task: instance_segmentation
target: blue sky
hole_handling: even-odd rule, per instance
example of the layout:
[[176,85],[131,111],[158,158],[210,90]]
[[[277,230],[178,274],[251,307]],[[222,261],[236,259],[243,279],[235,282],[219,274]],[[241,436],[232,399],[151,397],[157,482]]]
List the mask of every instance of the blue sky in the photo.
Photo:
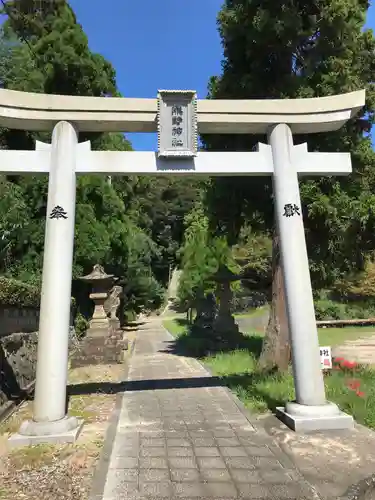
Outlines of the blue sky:
[[[155,98],[158,89],[196,89],[200,98],[205,98],[207,91],[207,83],[210,76],[221,73],[222,50],[216,24],[216,16],[223,2],[221,0],[69,0],[76,14],[78,21],[83,27],[88,37],[91,50],[100,53],[110,61],[116,69],[118,86],[124,97],[142,97]],[[156,150],[157,143],[155,134],[127,134],[135,150]],[[369,9],[368,26],[375,29],[375,5]]]
[[[113,64],[117,73],[117,82],[120,92],[126,97],[140,97],[155,98],[158,89],[195,89],[201,99],[207,95],[207,83],[210,76],[221,72],[222,51],[216,25],[216,16],[222,4],[222,0],[106,0],[70,0],[70,4],[89,39],[90,49],[101,54]],[[127,134],[135,150],[156,150],[157,144],[155,134]]]

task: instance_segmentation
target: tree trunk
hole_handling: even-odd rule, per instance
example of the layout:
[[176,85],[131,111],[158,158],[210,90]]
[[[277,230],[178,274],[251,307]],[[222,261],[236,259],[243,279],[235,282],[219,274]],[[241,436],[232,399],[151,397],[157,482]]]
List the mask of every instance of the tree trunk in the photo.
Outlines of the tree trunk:
[[280,242],[276,228],[273,233],[272,256],[272,297],[269,322],[266,331],[261,354],[259,360],[259,367],[267,369],[276,368],[281,371],[287,370],[290,360],[291,354],[291,350],[289,338],[289,328],[286,310],[283,274],[281,265],[280,252]]

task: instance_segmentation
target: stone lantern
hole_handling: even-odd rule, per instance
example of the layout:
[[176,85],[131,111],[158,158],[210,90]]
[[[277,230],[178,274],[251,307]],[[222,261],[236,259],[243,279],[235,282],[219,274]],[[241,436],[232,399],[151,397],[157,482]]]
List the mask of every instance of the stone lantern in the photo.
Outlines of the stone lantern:
[[224,265],[220,265],[219,269],[213,278],[217,283],[217,290],[216,294],[219,300],[219,309],[213,325],[213,328],[216,333],[223,334],[238,334],[239,332],[238,326],[235,321],[234,317],[231,312],[231,303],[233,295],[230,285],[231,282],[241,280],[240,276],[235,274]]
[[107,274],[102,266],[97,263],[90,274],[82,277],[80,279],[85,282],[91,284],[92,288],[92,293],[88,296],[94,301],[94,310],[93,315],[89,323],[89,328],[87,331],[87,337],[101,337],[109,335],[110,331],[110,321],[105,310],[104,305],[112,288],[114,283],[118,279],[113,276]]

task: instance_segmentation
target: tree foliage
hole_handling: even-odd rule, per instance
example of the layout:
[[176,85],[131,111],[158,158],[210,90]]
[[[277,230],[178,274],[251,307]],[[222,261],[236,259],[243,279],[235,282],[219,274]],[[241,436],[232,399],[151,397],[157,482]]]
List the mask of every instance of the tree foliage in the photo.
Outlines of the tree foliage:
[[214,275],[218,270],[220,264],[224,264],[236,271],[238,270],[235,260],[225,238],[218,236],[212,236],[209,227],[209,220],[207,215],[200,200],[185,218],[185,224],[184,243],[180,250],[182,274],[179,283],[178,296],[181,303],[186,308],[193,307],[197,301],[209,292],[215,291],[216,283],[214,279]]
[[[93,265],[99,262],[109,271],[119,277],[125,289],[127,307],[135,311],[159,306],[163,298],[163,286],[168,282],[168,266],[176,259],[175,254],[182,240],[183,218],[194,202],[195,182],[164,179],[151,180],[140,176],[114,177],[110,181],[103,176],[85,175],[77,178],[77,196],[75,242],[73,277],[77,278],[91,271]],[[117,88],[114,68],[104,57],[90,51],[87,37],[66,0],[36,3],[32,0],[12,0],[5,3],[6,20],[2,27],[0,39],[0,83],[6,89],[65,95],[94,96],[108,97],[120,95]],[[46,176],[9,176],[1,178],[0,225],[1,236],[0,251],[4,257],[0,265],[1,273],[29,282],[39,283],[41,274],[48,185]],[[51,134],[0,129],[0,148],[33,150],[37,139],[50,143]],[[131,146],[123,134],[80,133],[80,141],[90,140],[92,150],[130,150]],[[79,293],[83,285],[76,281],[73,288],[80,297],[88,293]]]
[[[218,16],[218,24],[224,50],[223,71],[222,76],[210,78],[209,97],[238,99],[289,98],[318,97],[367,88],[366,107],[343,128],[336,132],[305,137],[295,137],[295,143],[308,141],[310,151],[339,151],[352,153],[353,174],[345,178],[333,178],[309,179],[301,182],[301,194],[312,278],[315,287],[328,286],[352,269],[363,268],[367,253],[374,247],[374,154],[369,133],[374,120],[374,95],[373,75],[375,60],[375,43],[372,31],[363,28],[369,3],[363,0],[286,0],[276,3],[269,0],[226,0]],[[219,179],[213,181],[208,198],[213,216],[211,225],[228,234],[231,241],[235,241],[244,220],[255,229],[272,230],[274,220],[272,191],[269,179],[249,177],[245,178]],[[258,141],[266,141],[265,137],[243,135],[206,137],[205,144],[208,149],[236,151],[251,150]],[[275,315],[277,301],[273,301],[268,336],[280,336],[279,317]],[[277,359],[277,350],[283,347],[277,342],[273,342],[273,349],[269,350],[265,360],[266,364],[281,364]],[[278,269],[280,263],[274,260],[275,290],[282,291]],[[273,245],[274,256],[279,254],[278,245]],[[282,293],[278,293],[279,300],[283,302]]]

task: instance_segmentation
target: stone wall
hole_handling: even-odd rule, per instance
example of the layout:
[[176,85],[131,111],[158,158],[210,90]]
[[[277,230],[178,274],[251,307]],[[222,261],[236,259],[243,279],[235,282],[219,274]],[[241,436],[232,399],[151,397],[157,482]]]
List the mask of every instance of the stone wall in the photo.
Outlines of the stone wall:
[[13,306],[0,305],[0,337],[17,332],[30,333],[38,330],[39,316],[39,308],[20,308]]
[[[20,307],[1,305],[0,303],[0,338],[7,335],[17,332],[29,333],[37,331],[39,326],[39,309],[33,308]],[[74,324],[73,311],[70,318],[70,326]]]
[[37,333],[14,333],[9,335],[5,335],[0,338],[0,413],[2,408],[8,402],[19,398],[23,394],[23,390],[27,388],[34,381],[35,376],[37,353]]

